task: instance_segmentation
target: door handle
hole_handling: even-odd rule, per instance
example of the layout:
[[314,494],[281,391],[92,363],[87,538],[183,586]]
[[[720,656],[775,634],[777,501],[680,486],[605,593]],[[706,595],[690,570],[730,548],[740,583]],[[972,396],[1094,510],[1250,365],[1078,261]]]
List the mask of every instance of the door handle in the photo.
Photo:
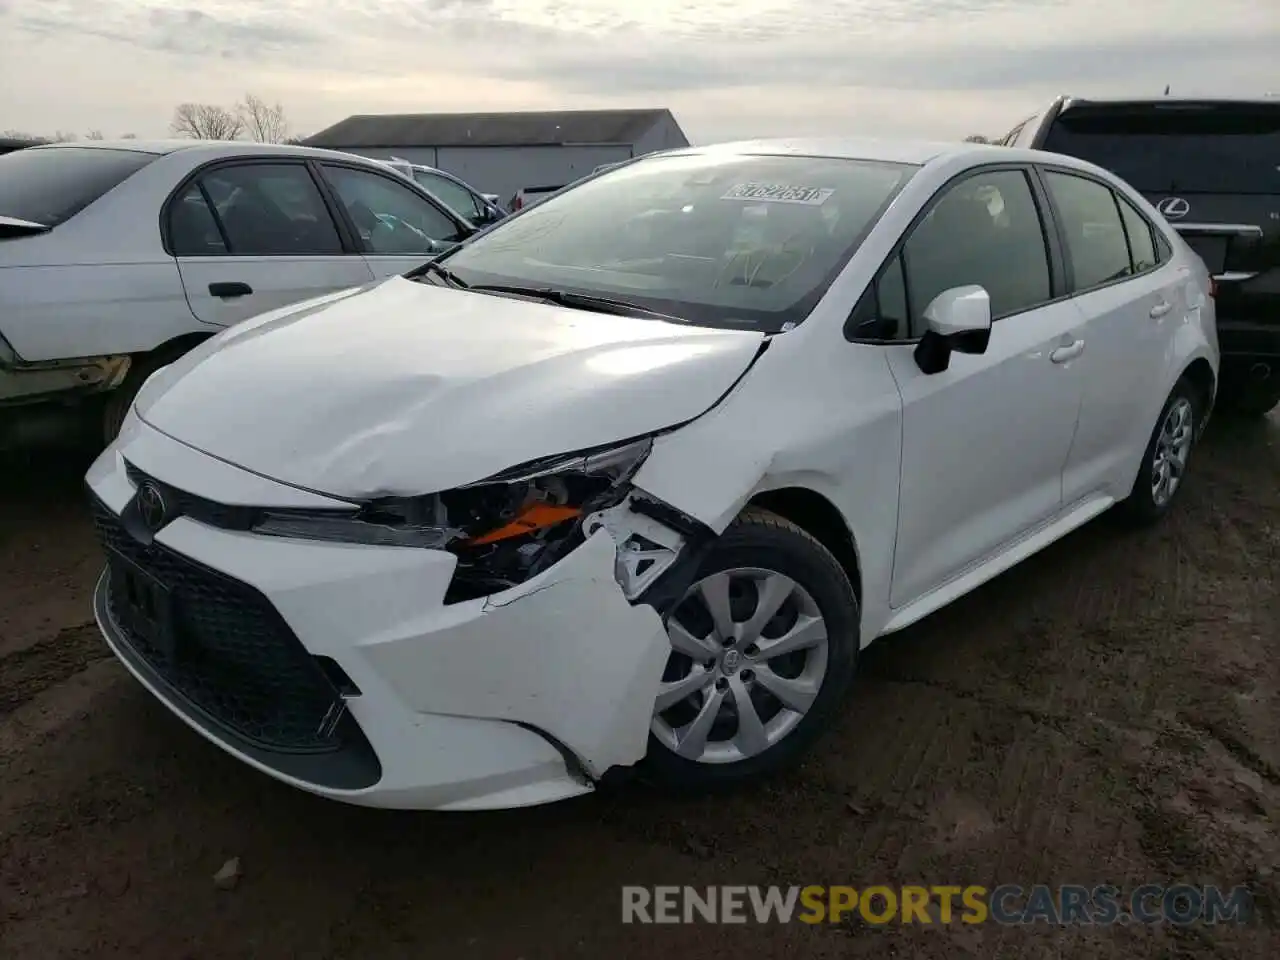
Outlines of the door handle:
[[253,294],[253,290],[248,284],[241,282],[214,282],[207,285],[210,295],[224,299],[236,298]]
[[1172,309],[1172,304],[1166,302],[1162,302],[1151,308],[1149,316],[1154,319],[1160,318],[1168,314]]
[[1067,362],[1078,357],[1083,353],[1085,346],[1085,341],[1081,338],[1068,345],[1062,346],[1054,350],[1050,354],[1050,358],[1053,363],[1060,364]]

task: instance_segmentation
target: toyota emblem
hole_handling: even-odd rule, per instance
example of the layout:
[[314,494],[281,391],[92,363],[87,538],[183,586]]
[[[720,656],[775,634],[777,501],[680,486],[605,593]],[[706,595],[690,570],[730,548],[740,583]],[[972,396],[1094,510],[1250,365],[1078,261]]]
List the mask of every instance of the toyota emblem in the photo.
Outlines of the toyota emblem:
[[1157,205],[1157,209],[1167,220],[1176,220],[1185,217],[1190,211],[1189,203],[1185,199],[1178,197],[1167,197]]
[[136,499],[140,518],[148,529],[154,533],[163,527],[168,520],[169,506],[160,488],[149,481],[140,486]]

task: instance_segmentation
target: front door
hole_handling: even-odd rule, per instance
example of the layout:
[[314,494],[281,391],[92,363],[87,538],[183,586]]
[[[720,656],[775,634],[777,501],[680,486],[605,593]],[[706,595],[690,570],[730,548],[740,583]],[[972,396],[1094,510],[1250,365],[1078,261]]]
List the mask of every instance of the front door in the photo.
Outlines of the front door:
[[901,395],[903,410],[899,522],[891,596],[891,605],[898,608],[932,591],[1051,519],[1062,509],[1062,473],[1076,426],[1083,387],[1080,362],[1085,353],[1080,315],[1070,301],[1053,301],[1060,282],[1053,275],[1042,214],[1025,169],[1005,167],[978,172],[945,188],[926,217],[915,227],[883,282],[900,276],[912,335],[923,333],[923,311],[936,294],[954,287],[977,283],[989,292],[994,320],[988,349],[981,355],[952,354],[948,370],[927,376],[916,366],[911,345],[890,347],[889,362]]
[[374,276],[361,256],[344,251],[337,227],[309,170],[302,161],[242,162],[213,167],[193,182],[167,208],[169,242],[178,265],[190,307],[199,321],[225,327],[278,307],[371,281]]

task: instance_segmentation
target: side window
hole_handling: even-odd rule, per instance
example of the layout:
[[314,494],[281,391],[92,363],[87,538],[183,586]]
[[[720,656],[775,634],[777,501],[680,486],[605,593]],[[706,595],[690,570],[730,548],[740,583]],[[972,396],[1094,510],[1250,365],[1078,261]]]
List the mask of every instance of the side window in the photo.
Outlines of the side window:
[[1066,237],[1067,252],[1072,263],[1076,292],[1131,275],[1132,269],[1126,236],[1115,196],[1109,188],[1095,181],[1073,175],[1050,171],[1046,175],[1046,182],[1058,211]]
[[325,173],[351,218],[367,251],[376,254],[432,254],[461,239],[454,221],[418,193],[388,177],[352,168],[325,166]]
[[910,335],[906,287],[901,253],[887,263],[856,306],[848,333],[852,339],[887,340],[907,339]]
[[300,164],[270,163],[220,167],[203,176],[201,182],[214,206],[232,255],[243,256],[337,255],[343,252],[337,229],[307,168]]
[[1129,201],[1117,195],[1124,225],[1129,242],[1131,258],[1135,272],[1140,272],[1153,268],[1160,262],[1156,252],[1152,226]]
[[887,329],[891,331],[888,336],[896,338],[904,338],[909,336],[909,312],[906,283],[903,265],[903,258],[900,253],[883,270],[876,285],[878,312]]
[[913,336],[923,333],[922,313],[938,294],[955,287],[976,284],[987,289],[994,319],[1025,310],[1051,299],[1050,267],[1043,225],[1026,174],[1016,169],[978,173],[946,189],[903,246]]
[[428,173],[418,172],[415,178],[417,182],[443,203],[464,217],[473,221],[479,217],[481,212],[473,195],[463,187],[447,178]]
[[191,257],[225,255],[228,251],[214,216],[199,186],[193,183],[184,194],[171,203],[168,214],[168,226],[170,245],[175,257]]

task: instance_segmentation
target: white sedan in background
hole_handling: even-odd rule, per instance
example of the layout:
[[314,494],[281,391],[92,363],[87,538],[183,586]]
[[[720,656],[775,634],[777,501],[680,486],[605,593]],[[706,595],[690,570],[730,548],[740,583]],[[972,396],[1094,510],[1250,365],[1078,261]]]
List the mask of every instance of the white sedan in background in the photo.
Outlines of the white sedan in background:
[[146,382],[118,438],[87,476],[109,561],[95,594],[96,617],[111,647],[144,686],[205,737],[259,770],[325,797],[374,806],[467,809],[535,804],[584,793],[609,774],[641,763],[651,777],[686,790],[753,779],[794,762],[833,721],[866,644],[915,622],[1111,508],[1148,523],[1169,511],[1214,400],[1218,361],[1210,281],[1200,260],[1139,194],[1097,166],[1043,153],[958,144],[792,141],[683,149],[627,163],[518,214],[408,275],[264,314],[200,346]]
[[114,436],[137,389],[149,374],[223,328],[276,307],[405,272],[474,232],[474,226],[418,186],[371,160],[333,151],[241,142],[125,140],[38,145],[0,157],[0,448],[77,436],[86,425],[108,441]]

